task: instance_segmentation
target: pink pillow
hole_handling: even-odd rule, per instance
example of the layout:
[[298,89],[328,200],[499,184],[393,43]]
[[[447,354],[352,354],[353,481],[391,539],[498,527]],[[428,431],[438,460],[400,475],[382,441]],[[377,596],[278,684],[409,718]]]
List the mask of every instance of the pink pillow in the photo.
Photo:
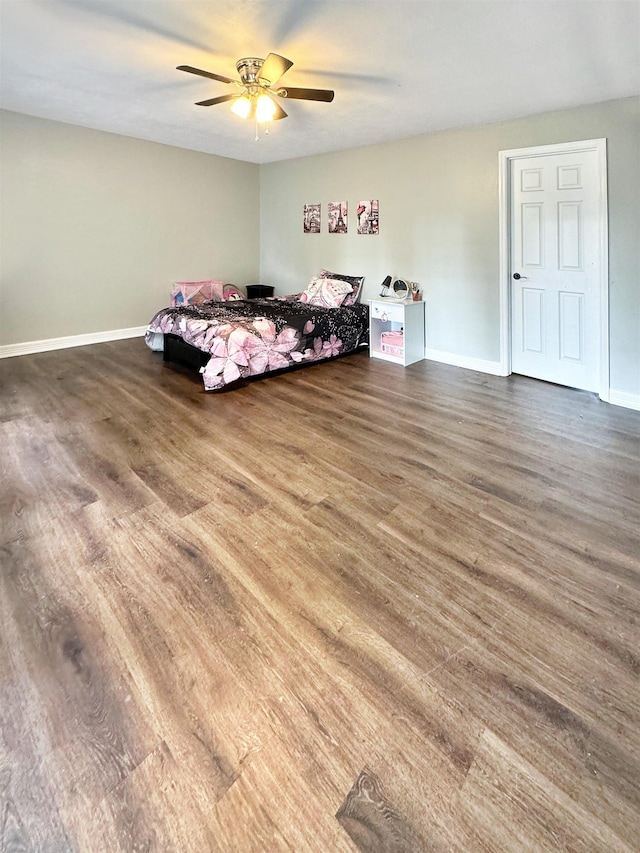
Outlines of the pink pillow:
[[345,306],[349,306],[354,304],[358,301],[364,280],[364,276],[352,276],[331,272],[323,268],[320,273],[321,277],[336,279],[347,282],[352,285],[352,293],[348,295],[343,304]]
[[320,277],[312,279],[308,287],[300,296],[300,302],[320,307],[333,308],[340,307],[351,292],[353,288],[349,283],[342,281],[329,278]]

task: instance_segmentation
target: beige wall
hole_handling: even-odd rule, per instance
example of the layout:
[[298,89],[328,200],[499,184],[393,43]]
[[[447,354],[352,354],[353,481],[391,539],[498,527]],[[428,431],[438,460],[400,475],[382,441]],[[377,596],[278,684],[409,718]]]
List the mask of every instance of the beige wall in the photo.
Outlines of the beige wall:
[[[498,198],[498,154],[499,150],[606,136],[609,160],[611,388],[640,396],[640,99],[632,98],[508,122],[429,135],[346,151],[259,166],[7,112],[1,113],[2,203],[0,207],[0,345],[144,326],[157,308],[166,303],[171,281],[215,277],[239,284],[257,280],[275,285],[279,294],[301,289],[321,267],[366,276],[365,298],[377,295],[381,280],[388,274],[418,281],[425,288],[428,312],[428,347],[465,358],[496,362],[499,358]],[[379,237],[359,236],[355,233],[355,205],[363,198],[379,198],[381,206]],[[350,227],[348,235],[326,234],[326,202],[345,199],[350,204]],[[323,232],[315,236],[302,234],[302,205],[309,201],[323,204]]]
[[[575,140],[607,137],[608,143],[608,172],[610,235],[610,284],[611,388],[640,395],[640,108],[637,97],[512,121],[434,134],[401,141],[267,165],[261,168],[261,278],[282,293],[301,289],[322,266],[341,272],[366,275],[365,299],[377,295],[383,278],[389,274],[420,282],[426,291],[429,348],[469,358],[497,362],[499,357],[498,151]],[[380,236],[358,236],[355,227],[355,208],[359,199],[380,199]],[[326,230],[326,204],[345,199],[349,202],[349,234],[329,235]],[[323,223],[321,235],[302,234],[302,204],[322,202]]]
[[217,278],[240,284],[259,280],[259,166],[4,111],[0,114],[2,181],[0,213],[0,345],[144,326],[158,307],[167,304],[171,281]]

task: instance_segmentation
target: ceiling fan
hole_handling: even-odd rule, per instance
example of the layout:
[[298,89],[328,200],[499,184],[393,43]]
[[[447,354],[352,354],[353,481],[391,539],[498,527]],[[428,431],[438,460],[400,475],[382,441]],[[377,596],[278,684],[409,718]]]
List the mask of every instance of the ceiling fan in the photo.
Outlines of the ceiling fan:
[[187,65],[179,65],[177,69],[237,87],[240,91],[196,102],[196,105],[209,106],[232,101],[231,111],[243,118],[255,118],[257,122],[284,119],[288,114],[273,97],[305,100],[331,102],[334,97],[334,91],[323,89],[295,88],[276,85],[287,70],[292,67],[293,62],[275,53],[270,53],[265,59],[251,57],[241,58],[235,65],[241,79],[237,80]]

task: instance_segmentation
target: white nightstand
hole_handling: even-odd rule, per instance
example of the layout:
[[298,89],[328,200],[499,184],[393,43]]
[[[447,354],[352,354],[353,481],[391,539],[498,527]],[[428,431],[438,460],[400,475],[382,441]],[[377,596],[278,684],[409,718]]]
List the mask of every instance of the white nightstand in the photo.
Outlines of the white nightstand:
[[424,301],[396,300],[389,298],[369,300],[370,356],[405,366],[425,358],[425,305]]

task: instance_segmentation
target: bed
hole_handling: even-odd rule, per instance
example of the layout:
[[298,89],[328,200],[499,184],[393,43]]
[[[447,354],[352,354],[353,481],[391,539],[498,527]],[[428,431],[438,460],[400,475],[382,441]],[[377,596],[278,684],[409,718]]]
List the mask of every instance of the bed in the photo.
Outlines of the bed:
[[340,276],[323,271],[321,275],[312,281],[305,291],[285,297],[225,301],[211,300],[189,305],[172,305],[157,312],[149,324],[146,334],[147,345],[154,350],[163,350],[165,361],[177,361],[200,370],[206,391],[220,390],[239,383],[244,379],[310,364],[344,355],[368,344],[368,307],[358,301],[363,281],[362,277]]

